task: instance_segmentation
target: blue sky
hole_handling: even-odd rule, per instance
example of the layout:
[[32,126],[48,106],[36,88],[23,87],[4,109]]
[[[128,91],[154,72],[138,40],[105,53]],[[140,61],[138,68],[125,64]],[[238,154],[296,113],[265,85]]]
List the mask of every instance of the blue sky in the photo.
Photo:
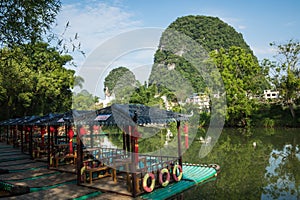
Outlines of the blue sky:
[[[269,45],[270,42],[286,42],[290,39],[300,40],[300,0],[292,0],[279,1],[271,0],[204,0],[119,0],[102,1],[98,0],[85,0],[81,1],[71,0],[62,0],[62,10],[58,16],[57,24],[58,22],[57,32],[62,31],[62,27],[69,21],[71,26],[67,33],[71,36],[78,32],[81,44],[83,49],[87,55],[91,55],[104,42],[122,33],[139,28],[153,27],[157,28],[164,29],[177,18],[188,15],[203,15],[217,17],[232,26],[238,32],[242,33],[245,40],[259,60],[266,58],[271,59],[276,53]],[[136,53],[134,55],[113,61],[114,67],[118,65],[125,65],[139,66],[149,64],[153,61],[154,47],[151,51]],[[84,58],[79,55],[75,55],[74,59],[80,66],[84,64],[89,57]],[[136,58],[135,62],[132,57]]]
[[[179,0],[126,0],[104,1],[95,0],[93,1],[88,0],[77,2],[79,1],[62,0],[64,15],[59,15],[59,21],[62,26],[63,21],[70,21],[74,31],[80,33],[84,40],[84,33],[90,36],[94,35],[94,40],[93,45],[100,42],[113,35],[126,30],[145,27],[154,27],[165,28],[178,17],[189,15],[204,15],[217,17],[234,27],[237,31],[242,33],[246,41],[254,51],[256,56],[260,59],[271,56],[275,52],[272,53],[268,43],[275,41],[280,42],[284,42],[292,38],[299,39],[300,33],[300,1],[296,0],[275,1],[273,0],[251,0],[246,1],[236,0],[191,0],[187,1]],[[94,48],[89,42],[82,41],[82,45],[85,47],[87,51]],[[85,16],[86,24],[84,25],[79,21],[78,16],[85,12]],[[99,28],[93,27],[93,20],[98,21],[101,25]],[[98,9],[98,15],[90,11],[91,8]],[[89,13],[91,20],[88,21]],[[94,23],[96,27],[97,23]]]

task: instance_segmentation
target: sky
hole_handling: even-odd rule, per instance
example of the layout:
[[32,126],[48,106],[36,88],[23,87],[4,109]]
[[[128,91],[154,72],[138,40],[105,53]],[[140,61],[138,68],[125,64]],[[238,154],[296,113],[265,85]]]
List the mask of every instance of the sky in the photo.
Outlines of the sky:
[[[271,0],[204,0],[137,0],[112,0],[108,1],[92,0],[84,0],[80,1],[70,0],[62,0],[62,11],[58,14],[56,32],[62,32],[64,25],[69,21],[70,27],[67,31],[66,36],[72,36],[78,33],[82,49],[86,53],[86,58],[78,54],[74,54],[74,60],[78,65],[77,71],[83,71],[90,76],[93,71],[85,70],[81,70],[87,66],[97,65],[91,60],[101,57],[104,51],[110,52],[112,50],[103,47],[103,43],[114,43],[121,34],[121,37],[131,31],[145,29],[145,39],[150,33],[152,42],[146,46],[140,43],[140,47],[136,46],[126,51],[126,48],[111,60],[104,63],[106,66],[101,69],[97,75],[99,79],[91,78],[93,82],[102,82],[101,76],[106,76],[112,67],[130,65],[136,73],[149,73],[149,67],[153,61],[153,55],[158,46],[159,38],[159,32],[164,30],[171,23],[179,17],[190,15],[201,15],[217,17],[231,26],[238,32],[242,34],[246,42],[253,51],[255,56],[260,60],[267,58],[272,59],[276,52],[269,44],[272,42],[283,43],[291,39],[300,40],[300,0],[294,0],[277,1]],[[139,38],[142,34],[137,33]],[[131,38],[133,44],[135,40]],[[154,29],[156,33],[152,33]]]

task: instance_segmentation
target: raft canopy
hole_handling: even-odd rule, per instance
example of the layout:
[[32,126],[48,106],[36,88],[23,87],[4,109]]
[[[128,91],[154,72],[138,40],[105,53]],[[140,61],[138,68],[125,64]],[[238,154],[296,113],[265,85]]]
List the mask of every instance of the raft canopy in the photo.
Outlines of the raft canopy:
[[171,122],[182,121],[187,121],[190,116],[185,114],[177,113],[171,111],[159,109],[160,108],[146,106],[141,104],[114,104],[110,106],[99,110],[81,115],[77,118],[74,119],[76,124],[96,124],[109,126],[112,125],[118,125],[135,126],[133,125],[146,126],[156,124],[167,124]]
[[0,122],[0,126],[11,126],[20,125],[24,125],[41,117],[35,116],[25,116],[25,117],[10,119]]
[[135,126],[133,125],[145,126],[162,125],[167,124],[171,122],[182,121],[188,121],[188,119],[191,115],[182,114],[173,112],[168,110],[163,110],[156,107],[150,107],[145,105],[139,104],[113,104],[113,105],[97,110],[87,110],[83,111],[77,110],[71,110],[65,113],[60,114],[56,114],[52,113],[42,116],[28,116],[19,118],[11,119],[0,122],[0,125],[4,126],[17,125],[37,125],[41,126],[54,125],[98,125],[113,126],[118,125]]

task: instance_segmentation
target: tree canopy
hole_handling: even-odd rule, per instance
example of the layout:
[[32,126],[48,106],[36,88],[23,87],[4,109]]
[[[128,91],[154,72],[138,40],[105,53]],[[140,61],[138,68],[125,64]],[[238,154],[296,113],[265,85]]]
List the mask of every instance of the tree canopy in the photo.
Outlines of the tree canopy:
[[253,52],[244,40],[242,34],[237,32],[234,28],[229,25],[216,17],[196,15],[191,15],[187,16],[181,17],[178,18],[167,27],[173,29],[182,33],[188,36],[200,44],[209,52],[213,50],[217,50],[221,48],[225,49],[229,49],[231,46],[235,46],[240,47],[253,56]]
[[[86,90],[83,90],[78,93],[74,94],[73,93],[72,109],[81,110],[95,110],[96,108],[96,103],[98,102],[99,98],[97,97],[95,97]],[[98,106],[99,108],[101,107],[99,106]]]
[[250,53],[247,53],[243,48],[231,46],[228,51],[221,49],[218,51],[212,51],[211,56],[219,70],[221,74],[224,84],[226,92],[227,104],[227,125],[233,126],[238,125],[244,126],[249,125],[250,121],[250,117],[255,109],[255,102],[253,98],[254,95],[261,93],[261,79],[264,79],[265,74],[263,72],[262,68],[258,64],[253,58]]
[[116,100],[120,103],[124,102],[128,103],[132,92],[133,92],[139,83],[136,79],[134,74],[128,68],[124,67],[121,66],[110,71],[108,75],[105,77],[104,84],[105,89],[104,87],[105,94],[109,96],[114,94],[116,98]]
[[55,21],[56,16],[60,10],[61,4],[60,0],[45,0],[41,1],[31,0],[1,0],[0,5],[0,41],[3,45],[7,45],[22,44],[30,42],[35,42],[41,40],[41,36],[47,31],[51,28],[51,26]]
[[72,108],[72,89],[75,85],[79,85],[83,82],[82,78],[74,76],[75,71],[65,68],[66,65],[75,65],[72,61],[72,57],[67,53],[77,50],[84,54],[80,49],[80,45],[77,34],[71,38],[65,38],[66,29],[69,27],[69,23],[66,24],[64,32],[60,34],[52,32],[53,26],[61,7],[61,0],[45,0],[41,1],[27,0],[4,0],[0,2],[0,103],[0,107],[3,112],[0,118],[4,119],[28,115],[41,115],[53,112],[64,112]]
[[3,113],[2,118],[8,118],[31,115],[47,114],[53,112],[63,112],[69,110],[72,104],[72,89],[74,85],[74,70],[67,69],[63,66],[71,61],[72,57],[68,55],[61,55],[56,50],[45,43],[38,43],[34,44],[31,44],[15,46],[12,48],[1,48],[0,73],[0,106]]
[[275,89],[279,91],[281,96],[283,97],[281,101],[284,105],[288,105],[291,113],[292,117],[295,118],[295,114],[294,110],[295,102],[299,98],[300,84],[300,42],[292,39],[285,43],[278,43],[272,42],[270,45],[276,48],[277,54],[275,55],[276,61],[271,61],[266,59],[261,63],[266,70],[270,70],[270,74],[269,78],[270,82]]

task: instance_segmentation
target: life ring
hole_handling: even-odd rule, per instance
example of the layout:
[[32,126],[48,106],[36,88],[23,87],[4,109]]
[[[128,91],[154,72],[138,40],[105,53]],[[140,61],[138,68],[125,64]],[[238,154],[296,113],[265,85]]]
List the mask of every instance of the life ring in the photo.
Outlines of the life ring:
[[83,175],[85,170],[87,169],[87,166],[83,166],[81,169],[81,175]]
[[[143,179],[143,189],[147,192],[149,193],[153,191],[155,184],[155,177],[153,173],[149,173],[145,174],[145,175]],[[151,178],[151,184],[149,187],[147,183],[149,178]]]
[[53,164],[53,158],[55,157],[51,156],[50,157],[50,165],[52,168]]
[[[169,184],[170,178],[170,174],[168,169],[166,168],[164,168],[160,171],[159,176],[159,183],[164,187],[165,187]],[[163,175],[166,173],[167,174],[166,179],[167,180],[163,181]]]
[[[177,182],[179,182],[181,179],[183,175],[182,168],[181,166],[177,164],[177,165],[174,166],[173,171],[173,179]],[[177,170],[179,170],[179,174],[177,177]]]

